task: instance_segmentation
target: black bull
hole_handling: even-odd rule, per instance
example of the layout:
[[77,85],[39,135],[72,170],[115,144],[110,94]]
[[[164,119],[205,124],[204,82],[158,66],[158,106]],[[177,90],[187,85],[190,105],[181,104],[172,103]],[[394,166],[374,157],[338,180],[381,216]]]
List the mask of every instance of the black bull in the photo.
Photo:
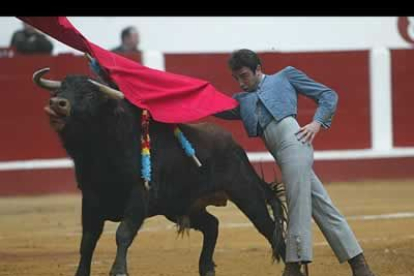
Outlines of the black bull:
[[[44,68],[34,74],[34,82],[41,87],[51,91],[51,98],[45,110],[49,116],[51,125],[58,134],[63,146],[74,162],[77,182],[82,194],[82,223],[83,229],[80,250],[81,257],[76,275],[90,275],[91,259],[106,220],[121,222],[116,232],[117,253],[110,275],[127,275],[127,251],[146,217],[161,215],[174,222],[201,231],[204,239],[199,262],[199,275],[215,275],[215,267],[213,255],[218,235],[218,219],[206,210],[207,205],[224,205],[229,198],[250,220],[256,228],[269,242],[273,251],[273,257],[278,260],[285,255],[285,244],[283,234],[285,216],[282,203],[277,194],[277,189],[273,188],[259,177],[250,163],[244,151],[232,138],[230,133],[212,124],[179,124],[180,128],[195,148],[203,167],[197,167],[191,158],[186,156],[174,134],[171,125],[152,121],[149,126],[151,142],[152,178],[149,191],[145,188],[141,173],[141,110],[126,100],[112,99],[119,95],[90,82],[86,76],[68,76],[61,82],[44,79],[41,76],[49,70]],[[268,205],[272,211],[272,217],[268,210]]]

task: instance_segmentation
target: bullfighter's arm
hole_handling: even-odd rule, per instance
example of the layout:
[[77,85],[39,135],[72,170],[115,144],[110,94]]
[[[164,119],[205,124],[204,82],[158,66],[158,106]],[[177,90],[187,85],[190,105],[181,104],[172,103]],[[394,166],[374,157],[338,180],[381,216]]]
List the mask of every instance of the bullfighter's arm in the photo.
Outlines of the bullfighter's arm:
[[318,105],[316,112],[313,119],[321,124],[326,129],[331,126],[332,120],[336,110],[338,99],[337,93],[330,88],[309,78],[306,74],[299,70],[291,66],[284,69],[286,75],[289,81],[298,93],[310,98],[315,101]]
[[228,110],[213,114],[213,116],[223,119],[230,120],[239,120],[241,119],[240,114],[240,107],[239,104],[236,108]]

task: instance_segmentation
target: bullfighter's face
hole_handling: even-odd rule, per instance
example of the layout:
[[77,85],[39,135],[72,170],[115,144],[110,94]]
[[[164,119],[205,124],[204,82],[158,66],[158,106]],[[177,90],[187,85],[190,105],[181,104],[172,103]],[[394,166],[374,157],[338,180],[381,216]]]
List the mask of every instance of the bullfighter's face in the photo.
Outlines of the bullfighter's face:
[[238,82],[241,89],[245,91],[246,92],[255,92],[260,82],[262,74],[260,66],[260,64],[255,71],[253,71],[249,68],[244,66],[237,70],[232,71],[232,75],[237,82]]

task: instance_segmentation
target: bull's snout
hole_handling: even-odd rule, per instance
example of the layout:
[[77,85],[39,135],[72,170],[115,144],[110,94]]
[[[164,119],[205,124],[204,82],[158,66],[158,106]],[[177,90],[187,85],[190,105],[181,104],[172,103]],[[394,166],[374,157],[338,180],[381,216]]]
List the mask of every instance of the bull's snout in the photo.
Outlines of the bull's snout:
[[69,116],[70,110],[70,103],[67,99],[55,97],[54,97],[49,100],[49,105],[51,108],[53,110],[58,114],[62,116]]
[[50,124],[55,131],[59,132],[65,127],[66,123],[66,119],[70,114],[70,103],[67,99],[56,97],[54,97],[49,100],[49,105],[47,105],[44,109],[47,115],[49,116]]

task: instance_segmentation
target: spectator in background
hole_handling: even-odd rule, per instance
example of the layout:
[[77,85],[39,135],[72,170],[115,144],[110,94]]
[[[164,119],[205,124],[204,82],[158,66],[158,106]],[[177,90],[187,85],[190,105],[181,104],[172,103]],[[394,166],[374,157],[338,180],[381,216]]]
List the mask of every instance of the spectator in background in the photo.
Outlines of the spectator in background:
[[24,54],[51,54],[53,49],[53,45],[46,36],[42,34],[37,30],[29,24],[23,23],[23,29],[16,31],[13,35],[11,40],[10,47],[14,49],[17,53]]
[[119,53],[127,54],[132,53],[139,53],[140,51],[138,46],[139,46],[140,39],[139,38],[139,34],[136,28],[132,26],[131,26],[124,28],[121,33],[121,45],[118,47],[111,50],[112,52]]

